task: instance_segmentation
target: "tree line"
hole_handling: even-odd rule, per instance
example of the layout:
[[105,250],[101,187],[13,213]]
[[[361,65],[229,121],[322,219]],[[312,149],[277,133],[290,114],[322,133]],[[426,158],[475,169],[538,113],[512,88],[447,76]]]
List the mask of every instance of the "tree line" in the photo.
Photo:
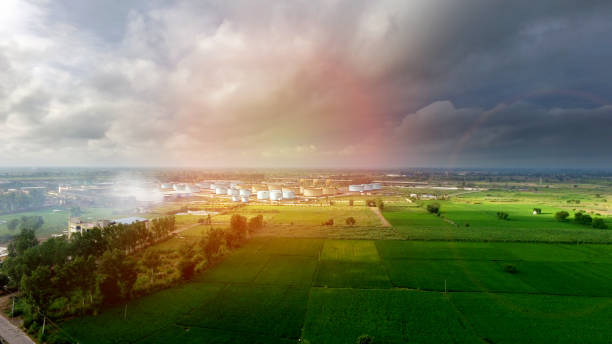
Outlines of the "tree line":
[[149,228],[143,221],[128,225],[115,224],[102,228],[95,228],[82,233],[76,233],[69,239],[62,237],[51,238],[41,243],[36,237],[34,229],[22,228],[8,247],[9,255],[2,265],[0,281],[4,288],[21,292],[17,308],[24,317],[24,326],[36,332],[44,316],[57,317],[95,312],[102,306],[116,303],[128,299],[132,296],[132,288],[137,277],[136,260],[129,254],[140,248],[168,237],[174,231],[175,225],[174,216],[150,220]]
[[5,193],[0,193],[0,213],[12,213],[40,207],[44,206],[45,200],[45,191],[35,189],[28,192],[18,191],[7,192]]

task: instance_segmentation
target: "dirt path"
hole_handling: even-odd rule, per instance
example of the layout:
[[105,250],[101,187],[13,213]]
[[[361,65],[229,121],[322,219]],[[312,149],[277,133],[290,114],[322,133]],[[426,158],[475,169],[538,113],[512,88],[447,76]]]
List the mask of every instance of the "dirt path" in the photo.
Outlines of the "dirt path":
[[379,218],[381,222],[382,227],[392,227],[392,226],[384,216],[383,216],[378,207],[369,207],[374,214],[376,214]]

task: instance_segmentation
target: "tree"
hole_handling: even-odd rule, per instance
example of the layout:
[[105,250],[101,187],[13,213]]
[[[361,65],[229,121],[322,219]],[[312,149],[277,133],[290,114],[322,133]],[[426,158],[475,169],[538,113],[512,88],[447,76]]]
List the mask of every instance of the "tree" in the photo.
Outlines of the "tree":
[[357,221],[353,218],[355,217],[347,217],[345,221],[347,225],[352,226],[354,226],[356,222]]
[[376,201],[376,205],[379,209],[380,210],[382,211],[384,208],[384,203],[382,199],[377,199]]
[[376,207],[376,200],[372,199],[368,199],[367,201],[366,199],[366,206],[371,207]]
[[351,199],[349,201],[349,206],[353,206],[354,205],[354,201],[355,200]]
[[20,220],[16,218],[12,218],[14,219],[9,220],[7,224],[7,228],[11,231],[12,231],[16,230],[19,224]]
[[259,214],[259,215],[250,218],[248,224],[248,228],[249,232],[253,232],[263,228],[263,215]]
[[334,224],[334,220],[331,218],[326,221],[322,223],[322,225],[329,226],[333,226]]
[[570,214],[566,211],[559,211],[555,213],[555,219],[558,221],[562,222],[566,221]]
[[515,265],[511,264],[506,264],[504,267],[504,271],[511,274],[515,274],[518,273],[518,269]]
[[153,250],[149,250],[144,253],[143,260],[142,259],[143,265],[145,265],[150,271],[150,277],[151,283],[153,282],[155,274],[157,270],[157,269],[161,263],[161,259],[158,252],[157,252]]
[[435,214],[439,214],[440,210],[440,204],[438,203],[429,203],[426,208],[429,213]]
[[211,263],[218,253],[220,248],[223,243],[224,235],[223,231],[218,229],[211,229],[209,232],[207,237],[201,240],[200,244],[203,249],[205,257],[208,263]]
[[247,221],[246,217],[237,214],[233,214],[230,220],[230,228],[236,235],[239,239],[241,239],[245,237],[247,233],[248,228]]
[[56,290],[51,282],[52,276],[51,268],[46,265],[40,265],[28,276],[26,275],[22,280],[22,291],[30,298],[45,312],[56,292]]
[[503,220],[508,220],[509,218],[509,214],[505,212],[501,211],[500,211],[496,214],[498,218],[498,219]]
[[26,229],[37,230],[41,228],[44,223],[42,216],[22,216],[20,219],[20,223],[19,228],[22,229]]
[[542,212],[541,208],[533,208],[533,212],[536,214],[538,214],[538,215],[542,213]]
[[594,218],[592,221],[592,227],[596,229],[607,229],[608,227],[602,218]]
[[19,234],[15,236],[13,240],[8,246],[9,256],[14,257],[22,255],[28,248],[38,245],[38,241],[35,234],[35,230],[22,228]]

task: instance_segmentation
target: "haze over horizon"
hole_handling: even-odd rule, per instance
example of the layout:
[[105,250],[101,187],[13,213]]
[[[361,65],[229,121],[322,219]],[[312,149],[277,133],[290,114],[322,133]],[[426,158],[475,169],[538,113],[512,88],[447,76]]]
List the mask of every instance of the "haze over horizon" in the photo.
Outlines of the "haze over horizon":
[[324,2],[232,1],[143,1],[123,2],[60,0],[3,0],[0,9],[0,166],[140,166],[393,168],[414,166],[564,168],[606,168],[611,166],[612,108],[609,98],[612,78],[611,1],[537,1],[328,1]]

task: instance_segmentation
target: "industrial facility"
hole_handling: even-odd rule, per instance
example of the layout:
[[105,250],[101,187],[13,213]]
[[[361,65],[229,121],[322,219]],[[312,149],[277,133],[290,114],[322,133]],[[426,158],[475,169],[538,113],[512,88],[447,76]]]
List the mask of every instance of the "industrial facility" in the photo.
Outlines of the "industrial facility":
[[348,180],[314,178],[287,179],[246,183],[236,180],[211,180],[194,183],[186,183],[166,182],[160,183],[160,188],[164,194],[164,199],[169,200],[186,197],[204,197],[216,199],[223,199],[233,202],[247,203],[251,201],[258,202],[301,202],[313,199],[351,195],[356,193],[363,194],[370,194],[382,189],[381,183],[377,182],[353,184]]

